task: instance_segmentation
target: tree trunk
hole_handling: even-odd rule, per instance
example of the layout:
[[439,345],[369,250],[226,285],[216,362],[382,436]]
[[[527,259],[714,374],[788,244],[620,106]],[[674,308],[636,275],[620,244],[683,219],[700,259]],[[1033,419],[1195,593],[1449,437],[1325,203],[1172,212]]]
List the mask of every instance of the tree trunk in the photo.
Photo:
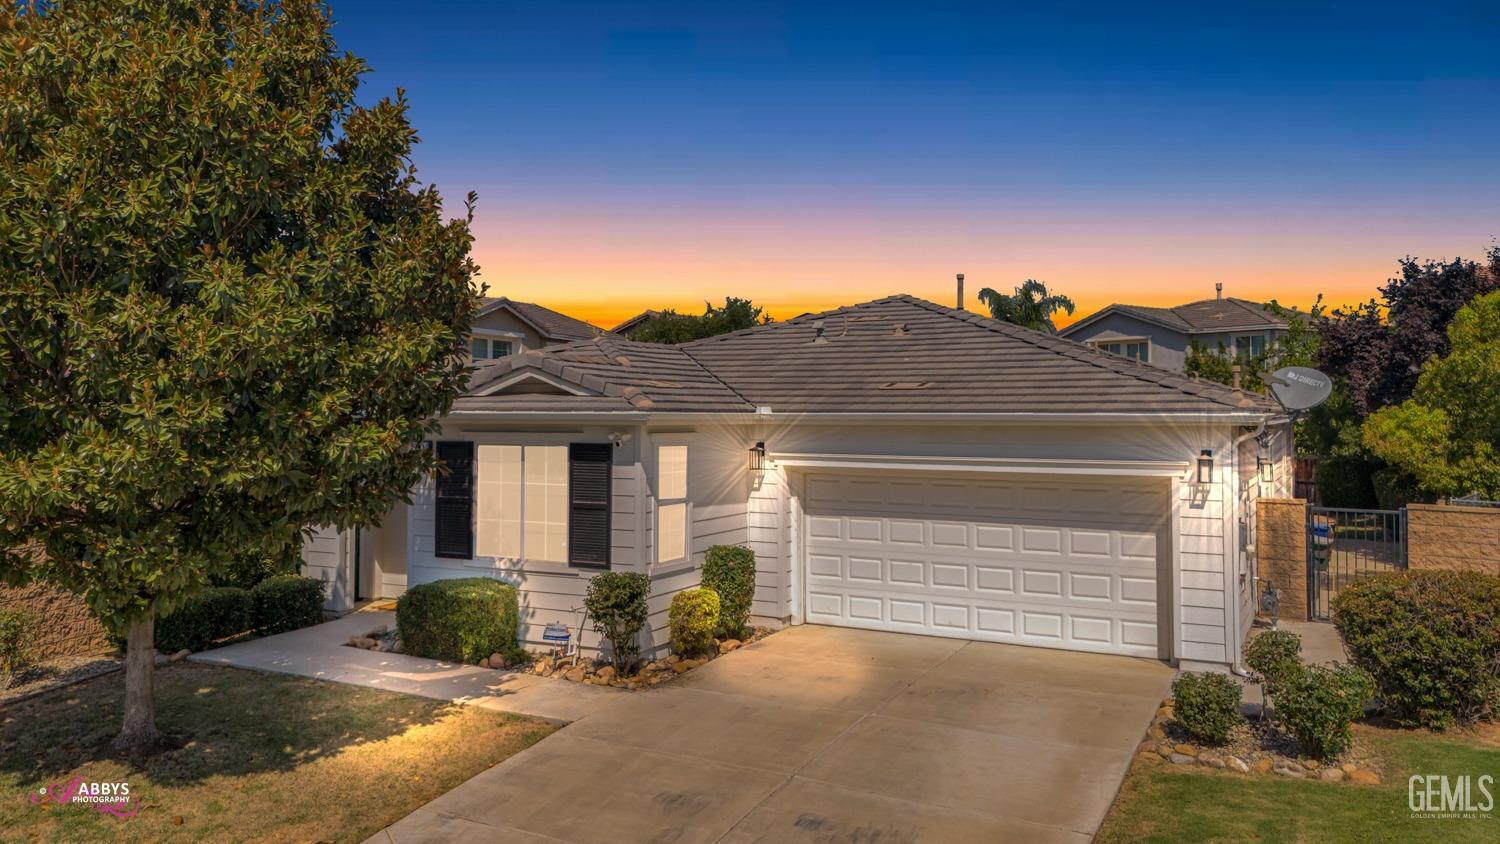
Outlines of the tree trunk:
[[113,743],[115,749],[138,755],[148,754],[160,744],[161,736],[156,727],[153,689],[154,653],[154,617],[148,616],[131,623],[128,629],[125,665],[125,681],[126,687],[122,730]]

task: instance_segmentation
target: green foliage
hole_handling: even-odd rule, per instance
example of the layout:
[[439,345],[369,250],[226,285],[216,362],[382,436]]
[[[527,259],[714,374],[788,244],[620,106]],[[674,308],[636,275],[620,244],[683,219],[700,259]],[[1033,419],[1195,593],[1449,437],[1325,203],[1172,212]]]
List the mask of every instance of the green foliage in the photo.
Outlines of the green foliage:
[[746,633],[755,587],[755,556],[752,550],[743,546],[715,545],[707,550],[700,580],[703,586],[716,592],[720,599],[719,634],[731,638],[741,637]]
[[260,635],[271,635],[317,624],[322,621],[322,606],[325,599],[324,583],[316,578],[288,574],[274,576],[258,583],[252,591],[252,626]]
[[636,341],[673,344],[682,343],[771,323],[773,319],[748,299],[727,296],[721,308],[705,302],[705,312],[700,316],[679,313],[672,309],[663,310],[631,333],[631,339]]
[[35,637],[37,626],[35,615],[25,609],[0,609],[0,688],[27,671],[32,664],[35,653]]
[[412,655],[466,664],[474,664],[496,652],[511,655],[518,647],[519,603],[516,589],[513,585],[489,578],[473,577],[441,580],[410,587],[397,601],[397,627],[405,652]]
[[1245,646],[1244,654],[1246,663],[1255,674],[1265,693],[1270,695],[1294,676],[1302,667],[1301,655],[1301,638],[1296,634],[1280,630],[1271,630],[1260,633]]
[[256,585],[269,578],[298,572],[302,566],[300,535],[297,540],[281,548],[268,553],[242,555],[231,560],[222,568],[210,574],[210,586],[232,586],[245,589],[253,589]]
[[1485,498],[1500,499],[1500,291],[1477,298],[1459,310],[1446,330],[1451,350],[1445,357],[1434,356],[1425,363],[1410,400],[1375,411],[1363,423],[1363,441],[1372,453],[1416,479],[1421,490],[1434,495],[1455,496],[1476,493]]
[[1239,711],[1242,687],[1224,674],[1208,672],[1184,672],[1175,679],[1172,686],[1174,718],[1181,727],[1197,740],[1212,745],[1220,745],[1226,742],[1231,728],[1242,720]]
[[249,591],[233,587],[211,587],[200,591],[184,601],[169,614],[157,620],[155,627],[155,644],[162,653],[171,653],[181,650],[200,651],[208,648],[220,640],[246,632],[252,627],[252,597]]
[[682,656],[694,656],[708,651],[714,644],[714,634],[719,622],[720,608],[720,599],[717,593],[708,588],[695,588],[682,591],[675,595],[669,607],[669,636],[673,651]]
[[[357,105],[354,90],[366,64],[333,43],[326,5],[317,0],[74,0],[44,5],[10,4],[0,15],[0,109],[7,117],[0,143],[0,479],[0,575],[10,582],[50,581],[82,595],[103,622],[117,630],[151,615],[165,616],[213,581],[233,582],[230,571],[245,554],[277,553],[306,524],[354,525],[380,518],[435,464],[418,445],[433,433],[466,379],[464,352],[476,303],[468,219],[445,222],[440,194],[418,182],[409,155],[416,140],[402,95]],[[32,542],[46,549],[38,560],[14,551]]]
[[610,571],[595,575],[589,582],[584,603],[589,616],[593,621],[594,629],[609,643],[610,657],[616,670],[622,674],[626,672],[633,658],[639,651],[637,635],[647,622],[649,610],[647,601],[651,589],[649,576],[645,573]]
[[1368,578],[1345,586],[1332,601],[1333,620],[1353,662],[1372,674],[1386,705],[1402,723],[1432,727],[1471,722],[1493,716],[1500,704],[1500,577],[1477,572],[1407,571]]
[[977,298],[988,307],[993,318],[1028,328],[1056,334],[1057,329],[1052,318],[1059,311],[1070,315],[1075,311],[1075,304],[1069,297],[1059,294],[1051,294],[1044,283],[1033,279],[1028,279],[1016,288],[1014,294],[1006,295],[987,287],[980,290]]
[[1353,665],[1336,664],[1329,666],[1304,666],[1287,677],[1271,694],[1278,723],[1296,738],[1305,754],[1324,759],[1335,758],[1346,750],[1351,742],[1350,725],[1363,714],[1366,703],[1375,695],[1375,685],[1369,674]]
[[1373,482],[1374,474],[1378,471],[1381,463],[1360,454],[1336,454],[1320,460],[1317,465],[1316,482],[1320,501],[1323,506],[1353,508],[1374,508],[1378,503]]

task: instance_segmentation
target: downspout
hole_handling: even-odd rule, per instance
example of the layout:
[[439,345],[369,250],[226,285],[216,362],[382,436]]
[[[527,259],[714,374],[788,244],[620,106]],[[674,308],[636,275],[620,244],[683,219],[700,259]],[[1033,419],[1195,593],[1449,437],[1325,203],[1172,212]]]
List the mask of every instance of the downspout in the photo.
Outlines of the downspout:
[[[1240,488],[1238,469],[1239,446],[1250,439],[1258,437],[1263,434],[1267,426],[1267,420],[1263,417],[1255,429],[1232,440],[1230,452],[1231,488],[1234,494],[1232,503],[1235,512],[1233,518],[1234,532],[1233,549],[1234,547],[1233,570],[1230,574],[1230,581],[1237,585],[1239,555],[1244,553],[1241,543],[1241,534],[1238,523],[1242,492]],[[1242,644],[1239,632],[1238,618],[1242,605],[1241,596],[1236,592],[1234,599],[1228,602],[1232,608],[1230,615],[1230,630],[1234,632],[1230,639],[1232,643],[1231,660],[1231,672],[1239,676],[1249,678],[1251,674],[1241,660],[1242,656],[1241,651]],[[1253,580],[1249,585],[1253,597],[1254,585]]]

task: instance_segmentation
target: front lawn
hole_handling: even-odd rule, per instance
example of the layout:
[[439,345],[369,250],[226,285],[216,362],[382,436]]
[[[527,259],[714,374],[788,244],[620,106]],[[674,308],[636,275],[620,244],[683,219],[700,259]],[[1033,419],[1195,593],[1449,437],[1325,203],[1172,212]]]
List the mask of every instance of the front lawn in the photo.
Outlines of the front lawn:
[[1377,753],[1386,775],[1381,786],[1368,786],[1288,779],[1275,775],[1248,776],[1209,769],[1137,760],[1098,836],[1098,842],[1264,841],[1273,842],[1492,842],[1500,839],[1500,806],[1481,819],[1414,819],[1408,807],[1407,778],[1414,774],[1471,775],[1490,774],[1496,778],[1489,791],[1500,799],[1500,731],[1493,728],[1446,734],[1385,729],[1356,724],[1355,740]]
[[[186,747],[148,759],[139,768],[109,752],[108,743],[119,724],[123,674],[115,674],[0,710],[0,825],[5,841],[360,841],[466,779],[542,739],[556,728],[545,722],[399,694],[269,674],[181,663],[157,670],[158,723],[164,731],[190,737]],[[140,813],[123,821],[81,804],[33,805],[28,798],[47,785],[64,784],[79,775],[87,782],[127,782]]]

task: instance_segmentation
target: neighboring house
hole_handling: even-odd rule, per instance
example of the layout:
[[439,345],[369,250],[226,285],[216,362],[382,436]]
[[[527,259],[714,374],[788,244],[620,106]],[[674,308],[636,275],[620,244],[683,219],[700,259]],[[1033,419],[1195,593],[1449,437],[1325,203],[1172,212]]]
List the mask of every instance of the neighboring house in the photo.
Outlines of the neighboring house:
[[471,355],[475,361],[498,358],[559,344],[592,338],[602,332],[596,326],[533,303],[520,302],[501,297],[485,299],[475,317],[472,330]]
[[1221,667],[1234,664],[1254,614],[1255,578],[1243,524],[1257,496],[1290,494],[1290,427],[1269,399],[1149,367],[1051,336],[907,296],[893,297],[674,346],[638,343],[611,334],[480,365],[433,446],[452,471],[415,489],[412,502],[358,538],[321,536],[322,576],[348,584],[364,555],[413,584],[465,576],[496,577],[520,587],[523,639],[540,645],[544,625],[558,620],[578,629],[587,579],[605,569],[645,572],[651,576],[650,618],[641,643],[648,654],[667,647],[667,608],[674,593],[698,585],[705,551],[714,544],[743,544],[755,550],[758,570],[752,615],[774,624],[813,623],[1167,659]]
[[641,327],[660,315],[659,311],[648,309],[622,322],[609,330],[610,333],[630,337]]
[[1252,357],[1281,341],[1288,329],[1286,322],[1271,315],[1262,304],[1222,295],[1222,284],[1217,284],[1215,298],[1168,308],[1113,304],[1059,331],[1059,336],[1166,369],[1183,371],[1187,353],[1193,341],[1210,350],[1222,349],[1237,356]]

